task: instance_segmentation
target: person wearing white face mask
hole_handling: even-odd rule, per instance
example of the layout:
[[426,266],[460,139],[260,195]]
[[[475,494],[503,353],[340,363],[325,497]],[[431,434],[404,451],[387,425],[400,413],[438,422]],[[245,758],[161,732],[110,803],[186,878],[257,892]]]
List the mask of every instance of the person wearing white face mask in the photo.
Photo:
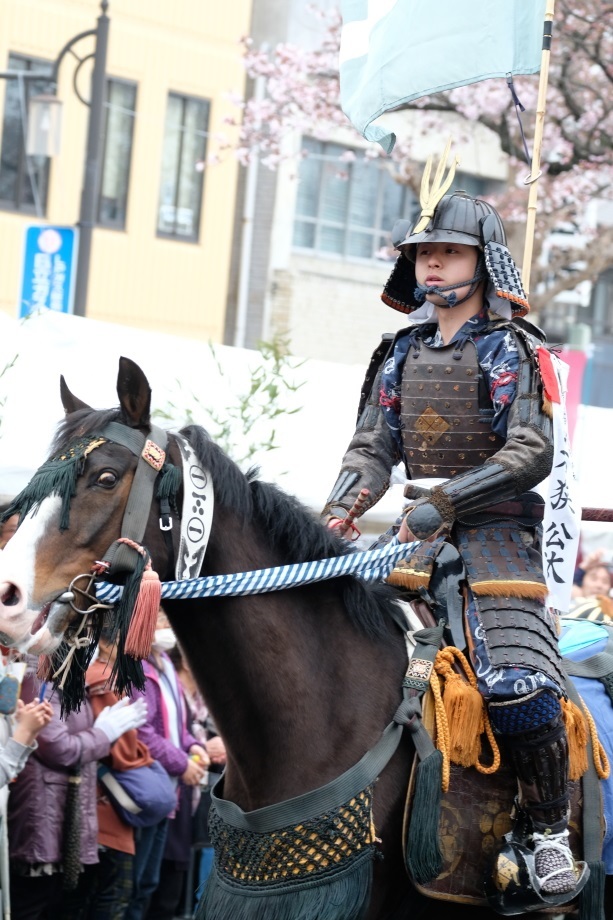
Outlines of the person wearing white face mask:
[[[139,729],[139,737],[147,746],[153,758],[158,760],[177,784],[177,808],[174,815],[149,828],[140,828],[137,836],[134,866],[134,894],[123,920],[144,920],[148,915],[153,894],[158,887],[163,858],[168,859],[167,840],[170,821],[181,821],[186,807],[191,818],[191,795],[186,795],[190,787],[198,785],[209,762],[207,752],[188,731],[186,706],[174,667],[166,652],[177,642],[164,611],[160,608],[151,654],[143,664],[146,681],[144,691],[133,691],[132,698],[145,697],[148,710],[148,722]],[[165,879],[164,894],[171,899],[175,896],[169,888],[175,879]],[[157,908],[161,890],[156,893],[155,904]]]
[[152,644],[155,649],[162,652],[170,651],[176,644],[176,638],[173,631],[170,627],[157,629],[155,630],[154,639]]

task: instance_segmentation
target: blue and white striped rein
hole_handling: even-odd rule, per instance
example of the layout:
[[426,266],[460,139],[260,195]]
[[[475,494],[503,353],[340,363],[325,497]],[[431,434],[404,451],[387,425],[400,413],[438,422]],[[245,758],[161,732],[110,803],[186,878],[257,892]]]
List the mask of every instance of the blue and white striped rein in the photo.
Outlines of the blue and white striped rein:
[[[217,596],[239,596],[264,593],[312,583],[344,575],[357,574],[365,581],[374,582],[383,580],[390,572],[399,558],[407,556],[418,546],[417,542],[400,544],[395,537],[391,542],[374,550],[362,551],[342,556],[246,572],[189,579],[162,583],[162,599],[187,599]],[[103,602],[116,602],[122,594],[122,587],[106,582],[99,582],[96,587],[96,597]]]

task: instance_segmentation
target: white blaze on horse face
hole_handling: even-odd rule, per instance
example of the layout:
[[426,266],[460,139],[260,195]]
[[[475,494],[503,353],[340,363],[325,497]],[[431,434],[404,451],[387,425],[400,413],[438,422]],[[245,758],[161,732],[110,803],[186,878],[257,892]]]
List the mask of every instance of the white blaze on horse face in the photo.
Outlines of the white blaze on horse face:
[[[53,650],[59,644],[61,637],[52,636],[48,628],[46,616],[40,608],[35,609],[33,605],[33,594],[36,571],[36,554],[38,545],[53,518],[57,519],[61,504],[61,498],[54,496],[44,500],[37,508],[29,513],[7,545],[0,553],[0,642],[8,646],[36,652]],[[32,635],[32,629],[39,618],[41,622]]]

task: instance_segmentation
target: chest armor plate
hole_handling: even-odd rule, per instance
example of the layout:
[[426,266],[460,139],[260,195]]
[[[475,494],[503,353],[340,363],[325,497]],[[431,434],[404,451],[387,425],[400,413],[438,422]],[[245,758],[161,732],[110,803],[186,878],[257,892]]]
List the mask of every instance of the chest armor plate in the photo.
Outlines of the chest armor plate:
[[433,349],[421,343],[419,351],[409,350],[403,372],[401,388],[401,412],[402,434],[406,462],[411,478],[449,478],[465,470],[480,466],[504,445],[504,440],[490,429],[493,408],[478,365],[476,347],[468,340],[461,351],[453,345]]

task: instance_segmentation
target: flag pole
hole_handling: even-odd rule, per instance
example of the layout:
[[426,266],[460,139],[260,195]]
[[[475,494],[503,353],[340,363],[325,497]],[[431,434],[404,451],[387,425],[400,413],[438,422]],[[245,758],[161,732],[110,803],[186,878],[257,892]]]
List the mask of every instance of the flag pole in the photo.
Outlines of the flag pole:
[[531,266],[533,252],[536,218],[538,191],[538,180],[541,174],[540,166],[546,103],[552,34],[552,28],[555,0],[547,0],[544,23],[543,40],[534,137],[531,170],[531,174],[523,181],[530,186],[527,210],[527,218],[524,253],[522,265],[522,281],[525,292],[529,295]]

